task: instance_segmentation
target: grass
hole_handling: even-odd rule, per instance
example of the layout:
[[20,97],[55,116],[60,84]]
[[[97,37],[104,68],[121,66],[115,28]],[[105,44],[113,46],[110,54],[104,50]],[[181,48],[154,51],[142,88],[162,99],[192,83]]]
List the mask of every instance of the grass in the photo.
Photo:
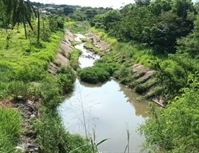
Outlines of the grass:
[[97,29],[93,27],[89,29],[91,30],[91,31],[95,33],[99,36],[100,36],[100,38],[106,41],[110,44],[114,44],[117,43],[117,39],[112,37],[110,37],[104,32],[105,31],[101,29]]
[[84,34],[88,29],[89,31],[90,26],[88,22],[84,21],[86,22],[77,22],[72,26],[71,31],[74,35],[75,34],[79,33]]
[[79,69],[79,64],[78,60],[80,55],[81,55],[82,51],[78,49],[74,48],[73,48],[71,53],[70,56],[69,61],[70,59],[70,65],[74,68],[72,69],[77,70],[78,67]]
[[[132,73],[132,65],[136,63],[139,63],[145,66],[153,69],[155,68],[155,64],[159,59],[159,57],[155,56],[153,50],[142,45],[143,44],[138,44],[134,42],[117,42],[116,38],[110,37],[106,34],[104,30],[92,27],[90,30],[98,35],[102,39],[109,43],[110,45],[110,51],[103,55],[99,61],[102,63],[109,63],[111,62],[116,63],[120,66],[119,67],[113,74],[114,77],[120,80],[121,83],[126,85],[133,89],[138,93],[146,95],[147,98],[150,98],[155,95],[159,93],[159,89],[157,85],[157,81],[153,81],[155,80],[151,78],[146,78],[146,79],[139,82],[140,81],[136,80],[144,75],[144,73]],[[88,47],[89,48],[93,49],[92,45],[88,43],[86,43]],[[151,92],[149,89],[153,87],[155,91],[156,92]],[[100,53],[97,49],[98,54]],[[165,56],[164,59],[161,60],[165,60]]]
[[[87,140],[77,135],[72,135],[65,130],[57,113],[56,109],[62,100],[64,94],[70,93],[73,89],[73,84],[75,80],[75,76],[73,72],[70,68],[64,67],[60,68],[57,75],[53,75],[47,72],[48,63],[54,60],[58,45],[62,38],[63,34],[63,30],[59,30],[53,33],[53,31],[47,41],[40,41],[40,43],[36,43],[36,36],[34,32],[29,31],[31,38],[26,40],[24,36],[23,28],[19,26],[19,30],[8,30],[9,36],[9,43],[6,38],[7,34],[4,30],[0,30],[1,39],[0,44],[0,72],[1,76],[0,81],[1,91],[0,96],[4,98],[8,96],[14,98],[20,96],[25,100],[29,99],[30,100],[36,99],[40,101],[40,117],[32,120],[34,126],[36,141],[39,145],[41,149],[41,152],[55,153],[62,152],[69,152],[78,148],[86,144],[86,147],[82,147],[75,151],[77,153],[85,152],[92,149]],[[0,141],[0,152],[9,152],[17,145],[19,136],[21,131],[21,119],[19,111],[15,109],[6,109],[0,107]],[[74,49],[71,55],[71,60],[74,65],[77,65],[77,61],[80,51]],[[67,27],[74,25],[74,22],[68,22],[64,25]]]
[[19,135],[20,135],[22,131],[21,124],[21,120],[22,122],[21,116],[18,110],[11,108],[6,108],[2,106],[0,106],[0,152],[14,152],[14,146],[16,146],[18,141]]
[[153,51],[151,49],[144,47],[143,46],[136,43],[126,43],[118,42],[117,39],[112,37],[108,36],[103,29],[97,29],[93,27],[89,29],[98,35],[102,39],[106,41],[110,44],[111,44],[111,50],[116,53],[115,54],[119,53],[123,56],[125,57],[125,60],[132,59],[133,59],[134,62],[143,64],[144,65],[148,67],[153,67],[153,63],[158,59],[157,57],[153,55]]

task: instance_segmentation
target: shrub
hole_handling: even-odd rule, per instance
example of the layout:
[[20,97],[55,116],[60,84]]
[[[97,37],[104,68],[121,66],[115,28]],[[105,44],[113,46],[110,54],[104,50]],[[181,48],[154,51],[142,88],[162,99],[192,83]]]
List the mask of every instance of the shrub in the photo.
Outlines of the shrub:
[[73,88],[74,79],[72,78],[70,78],[70,76],[66,74],[59,74],[58,77],[59,83],[62,88],[62,91],[65,93],[70,92]]
[[80,55],[81,55],[82,51],[78,49],[74,48],[73,47],[70,57],[70,63],[74,70],[75,70],[80,67],[79,66],[78,60]]
[[109,74],[111,77],[115,71],[119,69],[119,65],[115,63],[104,63],[96,62],[95,65],[96,66],[106,70]]
[[34,127],[39,137],[37,137],[37,143],[39,143],[40,147],[42,153],[46,152],[47,153],[68,153],[72,152],[77,153],[84,153],[88,152],[88,153],[92,152],[91,150],[91,146],[88,142],[88,141],[81,137],[80,135],[74,134],[73,135],[67,132],[66,131],[63,127],[64,126],[60,125],[61,120],[57,113],[53,112],[54,113],[48,113],[47,110],[42,114],[42,118],[40,120],[36,120]]
[[121,79],[123,79],[129,76],[130,72],[131,74],[130,68],[129,68],[122,66],[121,68],[116,71],[115,70],[114,77]]
[[44,70],[42,67],[38,67],[40,66],[36,63],[32,63],[32,64],[21,66],[23,67],[19,68],[17,72],[16,71],[15,79],[19,80],[23,80],[25,82],[36,81],[41,80],[41,74],[42,74]]
[[101,67],[93,66],[94,67],[89,67],[79,70],[79,75],[81,80],[89,83],[98,83],[102,82],[100,83],[107,81],[110,77],[110,75],[105,68]]
[[135,91],[140,94],[142,94],[148,89],[146,85],[144,84],[139,84],[135,87]]

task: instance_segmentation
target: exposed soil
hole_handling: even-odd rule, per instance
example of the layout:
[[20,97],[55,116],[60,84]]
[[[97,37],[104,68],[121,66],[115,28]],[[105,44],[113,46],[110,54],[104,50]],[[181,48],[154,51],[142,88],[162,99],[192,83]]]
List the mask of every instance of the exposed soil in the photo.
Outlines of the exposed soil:
[[142,81],[147,79],[151,77],[155,72],[155,71],[148,68],[143,65],[138,63],[139,64],[134,64],[132,67],[132,69],[133,73],[137,74],[141,74],[143,73],[145,74],[137,79],[138,82],[142,82]]
[[0,105],[4,107],[13,107],[14,106],[12,102],[11,103],[11,99],[3,99],[1,100],[0,101]]
[[[57,53],[55,57],[55,63],[65,66],[68,66],[69,64],[69,59],[67,58],[71,52],[73,47],[71,43],[74,39],[74,35],[71,33],[69,29],[66,29],[65,33],[61,42],[60,43],[60,44],[57,50]],[[51,73],[56,74],[56,73],[58,66],[52,62],[50,62],[48,67],[48,71]]]

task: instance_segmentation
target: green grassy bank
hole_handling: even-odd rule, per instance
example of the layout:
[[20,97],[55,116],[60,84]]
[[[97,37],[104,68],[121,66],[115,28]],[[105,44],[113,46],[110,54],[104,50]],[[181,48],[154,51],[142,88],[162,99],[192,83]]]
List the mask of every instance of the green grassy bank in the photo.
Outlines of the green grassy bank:
[[[28,123],[32,131],[32,138],[39,146],[39,150],[36,152],[47,153],[63,153],[76,152],[74,153],[91,152],[92,148],[87,140],[78,135],[72,135],[65,130],[61,123],[61,119],[57,113],[56,107],[63,101],[63,96],[73,90],[73,84],[75,80],[75,76],[71,67],[60,66],[55,76],[47,71],[49,62],[55,63],[54,59],[59,43],[62,39],[64,30],[58,28],[55,32],[51,32],[47,39],[37,42],[37,36],[35,31],[29,31],[28,35],[29,35],[28,39],[25,39],[22,26],[17,29],[11,30],[9,28],[6,33],[5,29],[0,29],[1,40],[0,43],[0,85],[1,89],[0,96],[0,102],[2,102],[9,99],[10,106],[4,104],[4,105],[0,107],[0,153],[16,152],[16,145],[19,149],[22,142],[20,137],[27,134],[25,133],[29,131],[23,129],[22,126],[24,119],[21,115],[24,111],[20,108],[14,108],[20,104],[26,105],[27,101],[32,102],[35,109],[34,111],[36,115],[32,115],[28,120]],[[74,61],[79,53],[78,50],[72,57],[75,68],[77,66]],[[74,23],[67,23],[68,26]],[[22,152],[22,150],[18,150],[18,152]]]

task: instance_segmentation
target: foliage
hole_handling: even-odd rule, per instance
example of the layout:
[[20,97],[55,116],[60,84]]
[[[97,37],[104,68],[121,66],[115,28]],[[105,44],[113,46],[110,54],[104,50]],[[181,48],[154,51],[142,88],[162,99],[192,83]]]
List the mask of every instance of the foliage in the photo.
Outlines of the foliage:
[[72,26],[71,31],[71,32],[75,34],[79,33],[83,34],[89,29],[90,25],[89,26],[88,22],[84,21],[85,22],[78,22]]
[[198,76],[194,77],[195,76],[188,76],[194,81],[190,85],[182,89],[182,93],[180,96],[176,96],[165,109],[152,107],[150,111],[152,115],[152,118],[147,120],[140,128],[140,132],[146,137],[146,147],[150,149],[154,152],[160,149],[166,152],[189,152],[194,153],[198,152],[198,140],[199,142],[198,136],[199,134],[198,129],[198,97],[199,93],[198,92]]
[[[61,30],[56,30],[56,33],[52,32],[47,41],[41,40],[39,44],[35,41],[37,36],[34,32],[30,32],[31,39],[29,41],[22,37],[23,33],[21,33],[22,28],[20,25],[18,32],[15,30],[8,30],[11,37],[10,41],[12,42],[9,47],[5,49],[4,45],[6,41],[6,38],[2,38],[0,44],[3,46],[0,51],[1,56],[0,59],[0,72],[1,76],[0,80],[1,82],[0,84],[2,92],[0,94],[1,98],[7,96],[12,96],[16,99],[20,97],[26,100],[41,101],[40,111],[41,123],[46,123],[39,128],[43,127],[44,132],[37,132],[36,138],[39,139],[42,137],[47,138],[52,135],[51,139],[45,141],[50,144],[46,146],[46,150],[50,151],[52,146],[54,147],[51,152],[57,152],[62,151],[60,146],[55,138],[56,135],[60,137],[61,145],[63,145],[62,137],[66,137],[67,135],[67,139],[74,136],[69,134],[65,134],[65,130],[61,125],[61,121],[56,118],[56,109],[59,104],[62,100],[62,95],[63,95],[69,92],[73,89],[73,84],[75,80],[74,72],[70,69],[72,68],[62,67],[57,71],[58,75],[53,75],[47,72],[48,63],[53,60],[57,49],[57,45],[61,39],[59,38],[63,35]],[[14,147],[18,144],[18,140],[21,129],[21,120],[19,111],[10,109],[0,108],[0,152],[14,152]],[[65,145],[70,149],[74,149],[78,146],[73,145],[74,140],[71,145],[74,146],[70,148],[70,145]],[[43,118],[48,117],[44,115],[47,113],[55,115],[48,116],[49,118],[44,121]],[[84,144],[87,142],[83,140],[76,145]],[[42,148],[44,143],[38,140],[39,144]],[[65,138],[64,140],[64,144],[68,144]],[[47,126],[50,130],[45,130]],[[80,135],[78,139],[81,140]],[[58,133],[54,133],[55,130]],[[6,113],[9,111],[11,113]],[[64,134],[63,136],[60,135]]]
[[95,29],[93,26],[90,30],[100,36],[100,38],[106,41],[111,44],[113,44],[117,42],[117,41],[118,40],[113,37],[109,37],[103,30]]
[[61,153],[72,152],[78,153],[87,152],[91,152],[91,147],[88,142],[88,141],[83,138],[79,135],[72,135],[65,130],[61,124],[60,125],[61,120],[57,113],[50,112],[50,114],[47,110],[43,110],[42,118],[40,120],[36,120],[34,126],[34,127],[38,135],[36,140],[40,145],[41,153],[46,153],[44,152],[53,153],[58,153],[63,152]]
[[79,60],[78,62],[79,57],[81,54],[82,53],[81,50],[74,48],[73,48],[69,59],[70,61],[70,65],[74,68],[72,69],[77,70],[78,67],[79,69]]
[[93,50],[91,51],[100,55],[102,53],[100,52],[101,50],[92,43],[88,41],[84,44],[84,48],[91,50]]
[[94,66],[92,67],[87,67],[79,70],[78,74],[79,74],[81,80],[85,82],[92,83],[94,84],[107,81],[109,79],[110,75],[109,73],[104,66],[102,67]]
[[37,16],[35,9],[29,0],[28,1],[20,0],[9,0],[5,1],[1,0],[0,3],[0,11],[1,17],[3,20],[4,24],[6,27],[7,30],[7,24],[5,23],[11,23],[12,25],[12,29],[13,29],[15,25],[22,23],[24,28],[26,39],[27,37],[27,33],[26,24],[27,22],[32,30],[33,30],[33,27],[31,21],[33,15]]
[[175,53],[176,40],[190,33],[193,28],[193,19],[189,18],[189,14],[194,14],[196,9],[195,9],[191,0],[174,0],[170,1],[162,0],[155,0],[150,2],[150,0],[138,0],[133,4],[129,4],[125,6],[119,10],[110,10],[103,14],[96,15],[91,21],[91,25],[94,27],[104,29],[109,36],[113,36],[117,38],[117,39],[121,41],[126,42],[132,41],[145,44],[149,47],[153,48],[155,54]]

